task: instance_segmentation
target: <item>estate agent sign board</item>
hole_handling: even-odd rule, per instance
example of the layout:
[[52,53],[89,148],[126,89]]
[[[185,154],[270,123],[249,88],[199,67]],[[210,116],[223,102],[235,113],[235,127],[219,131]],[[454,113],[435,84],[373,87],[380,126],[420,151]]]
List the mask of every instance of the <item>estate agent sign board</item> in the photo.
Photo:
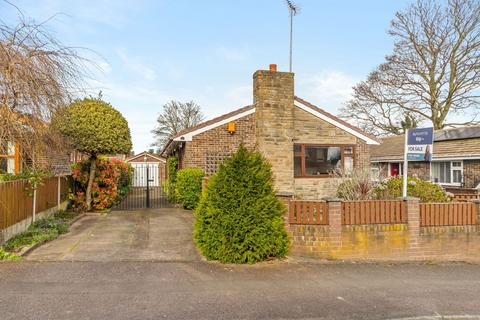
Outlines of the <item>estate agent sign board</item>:
[[407,197],[407,188],[408,166],[408,161],[432,161],[433,145],[433,139],[434,135],[433,128],[415,128],[413,129],[407,129],[405,136],[405,143],[403,173],[403,191],[402,193],[403,197]]
[[432,161],[433,145],[433,128],[416,128],[414,129],[409,129],[407,132],[407,161]]

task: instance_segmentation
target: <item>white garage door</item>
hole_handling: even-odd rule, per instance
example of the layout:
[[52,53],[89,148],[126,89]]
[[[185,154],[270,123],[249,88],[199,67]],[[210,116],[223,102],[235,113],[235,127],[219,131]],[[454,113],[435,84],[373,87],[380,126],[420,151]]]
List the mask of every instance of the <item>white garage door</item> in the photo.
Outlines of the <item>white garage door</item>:
[[132,167],[134,168],[133,187],[147,187],[147,179],[149,179],[149,186],[156,187],[160,186],[159,177],[159,163],[131,163]]

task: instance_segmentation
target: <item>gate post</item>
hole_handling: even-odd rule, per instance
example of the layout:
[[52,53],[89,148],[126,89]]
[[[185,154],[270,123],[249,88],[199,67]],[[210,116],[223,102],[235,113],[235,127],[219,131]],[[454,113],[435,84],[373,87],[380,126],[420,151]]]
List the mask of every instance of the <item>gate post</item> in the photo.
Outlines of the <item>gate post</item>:
[[150,180],[149,173],[149,166],[147,163],[146,170],[146,203],[146,208],[150,208],[150,199],[149,184]]

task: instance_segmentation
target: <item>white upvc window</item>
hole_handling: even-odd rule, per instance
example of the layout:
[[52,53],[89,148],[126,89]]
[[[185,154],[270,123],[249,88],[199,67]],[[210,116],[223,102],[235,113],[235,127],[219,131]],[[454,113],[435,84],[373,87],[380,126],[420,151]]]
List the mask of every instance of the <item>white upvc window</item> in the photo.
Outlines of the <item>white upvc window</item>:
[[463,181],[463,161],[436,161],[431,163],[431,173],[432,181],[436,183],[442,184],[457,185],[461,185]]

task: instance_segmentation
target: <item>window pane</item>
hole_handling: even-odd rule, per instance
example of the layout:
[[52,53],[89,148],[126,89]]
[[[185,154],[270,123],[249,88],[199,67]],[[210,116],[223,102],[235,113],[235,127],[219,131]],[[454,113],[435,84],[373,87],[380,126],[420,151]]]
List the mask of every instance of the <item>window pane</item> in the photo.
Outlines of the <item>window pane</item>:
[[301,176],[301,157],[294,157],[294,176]]
[[453,176],[453,183],[461,183],[462,181],[462,171],[460,170],[453,170],[452,174]]
[[452,163],[452,167],[461,167],[462,165],[462,163],[457,161],[453,162]]
[[344,173],[346,174],[350,174],[352,172],[353,168],[353,158],[351,157],[345,157],[344,160]]
[[432,177],[434,182],[441,183],[449,183],[451,182],[450,167],[450,162],[433,162],[432,165]]
[[301,152],[301,146],[299,145],[294,145],[294,152]]
[[3,174],[8,172],[8,164],[7,166],[8,161],[7,158],[0,158],[0,174]]
[[340,167],[341,152],[340,147],[305,147],[305,175],[314,175],[327,174],[331,173],[336,170]]
[[344,153],[347,154],[352,154],[353,152],[353,147],[344,147]]

